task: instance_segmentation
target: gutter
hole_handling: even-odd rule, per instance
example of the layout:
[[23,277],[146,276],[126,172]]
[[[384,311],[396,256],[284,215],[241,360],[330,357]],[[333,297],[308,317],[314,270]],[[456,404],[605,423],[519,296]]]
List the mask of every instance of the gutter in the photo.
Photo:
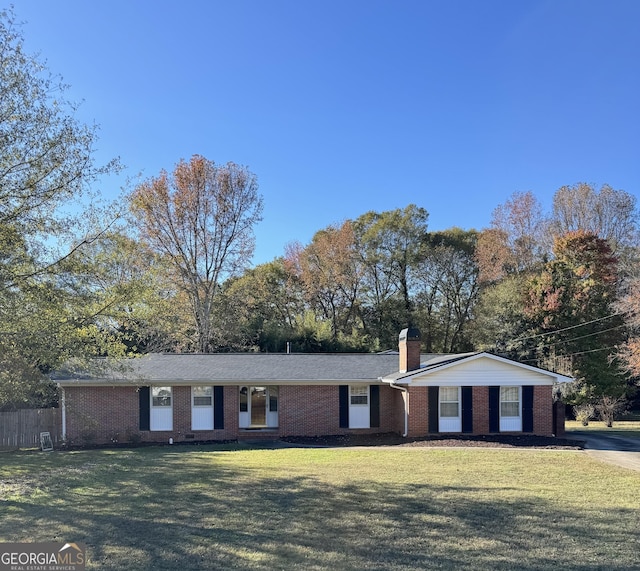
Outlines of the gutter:
[[399,390],[403,392],[404,414],[404,431],[401,437],[407,437],[408,433],[408,398],[409,400],[408,390],[405,388],[395,384],[393,380],[388,381],[383,379],[382,377],[379,377],[379,381],[386,383],[392,388]]
[[66,442],[67,438],[66,423],[66,406],[65,389],[61,386],[61,430],[62,442]]

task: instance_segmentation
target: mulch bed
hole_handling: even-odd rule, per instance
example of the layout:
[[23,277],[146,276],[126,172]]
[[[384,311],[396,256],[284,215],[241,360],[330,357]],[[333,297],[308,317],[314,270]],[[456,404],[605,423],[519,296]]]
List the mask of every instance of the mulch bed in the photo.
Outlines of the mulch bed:
[[357,435],[341,435],[318,437],[288,437],[282,438],[283,441],[295,444],[315,446],[340,447],[351,446],[387,446],[410,447],[474,447],[527,448],[570,450],[580,450],[584,448],[584,441],[571,439],[530,435],[489,435],[483,436],[461,435],[436,435],[418,438],[404,438],[394,433],[387,433],[383,434]]

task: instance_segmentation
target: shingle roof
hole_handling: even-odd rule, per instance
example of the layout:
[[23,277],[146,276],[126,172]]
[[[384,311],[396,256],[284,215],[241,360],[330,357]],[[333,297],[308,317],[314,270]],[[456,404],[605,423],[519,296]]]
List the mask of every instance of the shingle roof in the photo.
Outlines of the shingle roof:
[[[482,353],[446,354],[422,354],[420,369],[403,373],[398,372],[399,360],[397,352],[352,354],[338,353],[328,354],[303,354],[299,353],[283,354],[248,353],[184,354],[151,354],[141,357],[118,362],[94,361],[91,367],[75,371],[58,371],[51,378],[63,386],[84,385],[155,384],[188,385],[194,383],[229,384],[256,384],[260,383],[297,384],[328,384],[361,382],[374,383],[383,378],[387,382],[407,383],[417,374],[424,374],[457,362],[475,358]],[[571,380],[553,373],[560,380]],[[513,362],[520,367],[535,368]]]
[[190,382],[232,383],[245,382],[325,382],[373,382],[398,370],[398,353],[372,354],[267,354],[261,353],[219,354],[152,354],[139,358],[127,360],[113,367],[104,363],[94,371],[82,370],[77,372],[61,371],[51,377],[62,385],[87,384],[153,383],[168,382],[175,384],[186,384]]
[[421,365],[419,369],[405,372],[395,372],[384,377],[385,381],[400,381],[406,378],[410,378],[417,373],[423,373],[466,358],[480,354],[476,352],[468,352],[470,353],[425,355],[421,356]]

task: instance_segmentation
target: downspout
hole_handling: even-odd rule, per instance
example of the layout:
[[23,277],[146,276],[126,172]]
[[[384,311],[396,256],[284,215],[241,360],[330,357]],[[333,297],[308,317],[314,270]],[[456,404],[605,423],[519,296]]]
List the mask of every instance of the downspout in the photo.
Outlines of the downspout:
[[64,387],[60,387],[61,389],[61,420],[62,442],[66,442],[67,438],[66,437],[66,397]]
[[380,377],[379,380],[385,383],[388,383],[390,387],[399,390],[403,392],[404,414],[404,431],[401,437],[407,437],[408,433],[408,399],[409,397],[407,389],[396,384],[392,381],[387,381]]

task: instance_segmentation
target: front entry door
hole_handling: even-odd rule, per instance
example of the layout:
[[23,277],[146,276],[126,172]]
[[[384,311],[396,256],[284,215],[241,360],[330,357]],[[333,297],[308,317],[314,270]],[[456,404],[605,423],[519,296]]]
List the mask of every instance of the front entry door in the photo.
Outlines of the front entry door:
[[277,386],[245,386],[240,388],[239,401],[239,428],[274,428],[278,426],[278,395],[279,391]]
[[266,420],[267,396],[268,391],[267,387],[250,387],[250,410],[251,426],[266,426],[267,424]]

